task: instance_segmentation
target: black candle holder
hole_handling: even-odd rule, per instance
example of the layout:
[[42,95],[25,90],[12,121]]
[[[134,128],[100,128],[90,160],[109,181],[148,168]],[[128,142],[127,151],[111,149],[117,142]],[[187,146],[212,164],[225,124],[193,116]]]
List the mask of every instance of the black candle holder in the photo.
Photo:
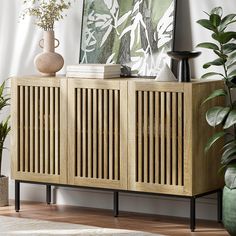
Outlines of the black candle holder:
[[166,53],[172,58],[179,61],[178,66],[178,81],[181,82],[190,82],[191,80],[191,75],[189,63],[189,59],[192,59],[198,57],[201,53],[202,52],[192,51],[171,51]]

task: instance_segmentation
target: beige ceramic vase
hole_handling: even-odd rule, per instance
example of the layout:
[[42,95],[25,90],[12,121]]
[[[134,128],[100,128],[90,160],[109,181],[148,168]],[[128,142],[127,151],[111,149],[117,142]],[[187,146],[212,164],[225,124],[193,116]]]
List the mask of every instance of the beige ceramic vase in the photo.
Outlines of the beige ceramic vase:
[[[56,49],[59,45],[59,41],[54,37],[54,31],[44,31],[43,39],[39,41],[39,45],[42,49],[43,47],[43,52],[37,55],[34,60],[34,63],[38,71],[44,76],[55,76],[56,72],[57,72],[62,68],[64,64],[64,60],[62,56],[60,54],[56,53],[55,52],[55,47]],[[56,47],[55,45],[55,40],[57,43]]]

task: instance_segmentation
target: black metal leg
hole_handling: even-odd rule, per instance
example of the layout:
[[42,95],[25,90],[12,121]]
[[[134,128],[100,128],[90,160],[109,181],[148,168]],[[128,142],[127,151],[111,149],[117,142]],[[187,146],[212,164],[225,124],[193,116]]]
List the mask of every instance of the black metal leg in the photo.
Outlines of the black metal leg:
[[191,232],[194,232],[196,223],[196,199],[195,197],[191,197],[190,204],[190,226]]
[[20,208],[20,181],[15,181],[15,211],[18,212],[19,212]]
[[217,197],[218,207],[217,212],[218,210],[218,217],[217,215],[218,219],[218,222],[221,223],[222,223],[222,189],[220,189],[217,193]]
[[113,212],[114,210],[114,217],[117,217],[119,214],[119,192],[115,191],[114,192],[114,205],[113,208],[114,206]]
[[46,188],[46,200],[47,204],[51,204],[51,185],[47,185]]

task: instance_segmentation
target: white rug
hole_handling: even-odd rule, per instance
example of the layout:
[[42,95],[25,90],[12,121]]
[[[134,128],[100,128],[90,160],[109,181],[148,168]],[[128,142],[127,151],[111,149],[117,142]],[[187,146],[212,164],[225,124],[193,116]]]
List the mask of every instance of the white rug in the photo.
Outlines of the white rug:
[[37,220],[9,217],[0,216],[0,235],[7,236],[17,235],[22,236],[34,236],[60,235],[69,236],[71,235],[93,236],[101,235],[108,236],[153,236],[158,234],[152,234],[144,232],[136,231],[124,230],[120,229],[102,228],[90,226],[75,224],[63,223],[47,221]]

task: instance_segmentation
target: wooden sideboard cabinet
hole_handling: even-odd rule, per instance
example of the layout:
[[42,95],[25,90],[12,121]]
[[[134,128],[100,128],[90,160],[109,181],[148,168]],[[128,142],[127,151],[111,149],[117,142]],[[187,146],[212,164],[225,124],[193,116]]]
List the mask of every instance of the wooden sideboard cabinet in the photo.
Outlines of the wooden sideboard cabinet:
[[51,203],[51,185],[57,185],[94,188],[114,191],[114,214],[118,216],[118,192],[124,191],[160,194],[190,198],[191,216],[190,227],[193,232],[195,225],[195,201],[198,197],[218,191],[218,220],[221,221],[221,188],[223,184],[222,176],[218,174],[220,163],[218,156],[222,145],[221,143],[205,155],[204,148],[208,138],[216,131],[209,127],[205,119],[205,112],[209,107],[224,103],[223,98],[213,100],[206,104],[201,105],[204,99],[214,90],[224,86],[222,81],[209,81],[197,80],[191,83],[159,82],[148,79],[81,79],[61,77],[46,78],[37,76],[27,76],[11,78],[11,112],[12,124],[11,147],[12,165],[11,169],[12,177],[16,183],[16,212],[20,207],[20,182],[44,184],[47,186],[47,202]]

